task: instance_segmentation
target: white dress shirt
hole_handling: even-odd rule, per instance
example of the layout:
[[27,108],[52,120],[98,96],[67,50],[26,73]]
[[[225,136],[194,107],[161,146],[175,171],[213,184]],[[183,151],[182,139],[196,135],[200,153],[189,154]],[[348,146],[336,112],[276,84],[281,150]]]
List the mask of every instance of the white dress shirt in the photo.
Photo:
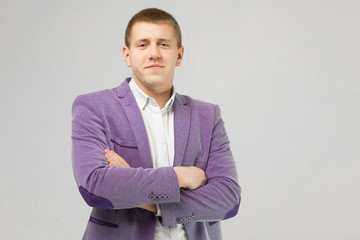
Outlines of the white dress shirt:
[[[137,85],[134,80],[130,80],[129,86],[133,94],[141,112],[145,126],[149,142],[153,166],[155,168],[173,166],[174,160],[174,119],[173,104],[175,97],[175,92],[173,88],[172,95],[166,104],[164,108],[160,109],[160,108],[154,99],[145,94]],[[188,240],[186,232],[182,224],[178,224],[168,227],[162,226],[157,217],[156,223],[155,240]],[[161,216],[161,212],[158,205],[158,212],[156,216]]]

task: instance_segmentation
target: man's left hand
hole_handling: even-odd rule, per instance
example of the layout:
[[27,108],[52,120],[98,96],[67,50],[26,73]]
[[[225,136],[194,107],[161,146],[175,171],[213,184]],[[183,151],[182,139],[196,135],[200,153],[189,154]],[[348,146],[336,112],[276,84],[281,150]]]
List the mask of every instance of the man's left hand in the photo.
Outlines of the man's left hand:
[[[127,161],[113,151],[108,149],[105,149],[105,157],[109,163],[110,166],[123,167],[128,167],[126,168],[132,167],[126,162]],[[149,203],[144,205],[138,206],[138,207],[149,211],[155,213],[157,213],[157,208],[156,204]]]

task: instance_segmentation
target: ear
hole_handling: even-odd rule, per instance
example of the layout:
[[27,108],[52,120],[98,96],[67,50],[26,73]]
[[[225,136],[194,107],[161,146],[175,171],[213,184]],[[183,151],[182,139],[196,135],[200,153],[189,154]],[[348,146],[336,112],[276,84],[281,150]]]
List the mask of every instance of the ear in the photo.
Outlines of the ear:
[[130,51],[128,47],[126,46],[125,45],[122,49],[122,52],[123,58],[125,62],[128,67],[131,67],[131,63],[129,55],[129,51]]
[[183,58],[184,52],[184,48],[182,45],[178,50],[176,65],[176,66],[180,66]]

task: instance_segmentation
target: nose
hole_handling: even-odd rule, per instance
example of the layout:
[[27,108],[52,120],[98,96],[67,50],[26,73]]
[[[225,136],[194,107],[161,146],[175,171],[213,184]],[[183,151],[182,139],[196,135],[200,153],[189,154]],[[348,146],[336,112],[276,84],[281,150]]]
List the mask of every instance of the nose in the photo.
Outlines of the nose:
[[149,59],[151,60],[155,60],[160,59],[161,55],[158,47],[156,44],[151,44],[150,48],[149,49]]

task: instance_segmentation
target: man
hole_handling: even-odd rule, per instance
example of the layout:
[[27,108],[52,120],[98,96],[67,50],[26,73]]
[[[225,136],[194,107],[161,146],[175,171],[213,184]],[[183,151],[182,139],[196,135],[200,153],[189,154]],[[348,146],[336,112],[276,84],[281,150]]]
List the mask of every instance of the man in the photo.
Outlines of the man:
[[83,239],[113,240],[118,239],[137,239],[141,240],[154,239],[221,239],[220,221],[236,215],[240,202],[240,188],[237,182],[237,175],[228,140],[218,106],[198,101],[175,93],[173,86],[174,69],[180,65],[185,51],[181,43],[181,33],[177,22],[170,14],[158,9],[145,9],[136,14],[130,21],[126,30],[123,56],[126,63],[132,70],[132,77],[125,80],[119,87],[84,95],[77,97],[73,105],[72,137],[73,141],[73,167],[76,180],[82,197],[93,209]]

